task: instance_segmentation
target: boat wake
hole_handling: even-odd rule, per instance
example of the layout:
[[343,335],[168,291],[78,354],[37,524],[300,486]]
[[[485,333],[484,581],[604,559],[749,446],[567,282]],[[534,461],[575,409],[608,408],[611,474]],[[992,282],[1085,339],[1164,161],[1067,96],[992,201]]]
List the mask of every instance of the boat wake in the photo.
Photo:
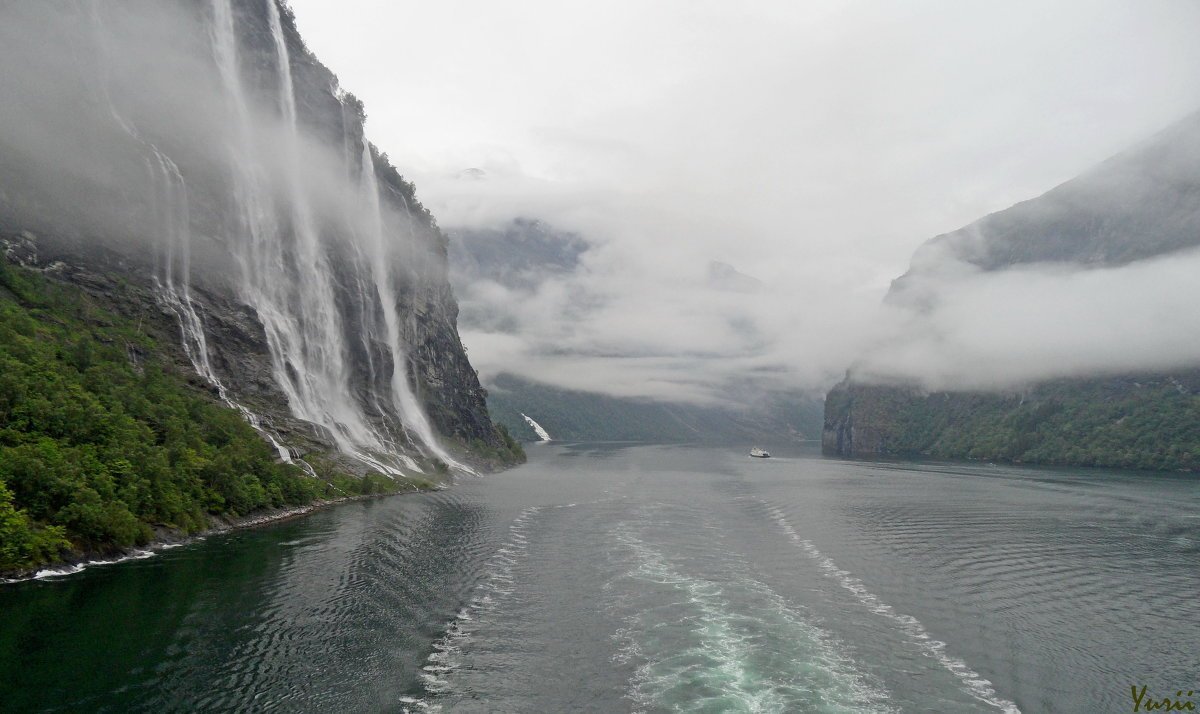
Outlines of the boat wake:
[[782,509],[762,501],[768,513],[786,535],[809,557],[815,561],[820,569],[873,613],[891,620],[918,646],[928,655],[932,657],[960,681],[966,693],[978,700],[1000,710],[1006,714],[1020,714],[1020,710],[1015,703],[999,696],[990,681],[970,668],[966,662],[949,654],[946,643],[933,638],[917,618],[897,611],[869,590],[862,581],[851,573],[840,568],[832,559],[825,555],[809,540],[802,538],[788,521]]
[[441,705],[435,701],[438,697],[453,694],[450,676],[462,667],[463,647],[471,639],[481,617],[496,608],[513,594],[515,585],[515,569],[528,553],[528,529],[531,522],[543,508],[537,505],[522,510],[510,525],[506,539],[484,566],[482,580],[475,588],[468,603],[459,609],[455,616],[448,624],[441,638],[433,643],[433,650],[427,658],[419,677],[428,696],[421,698],[406,696],[401,698],[402,711],[442,711]]
[[625,625],[612,636],[620,647],[613,661],[620,665],[636,664],[627,695],[638,711],[789,711],[890,712],[887,692],[859,669],[832,636],[806,619],[804,612],[761,582],[742,574],[731,579],[692,576],[622,524],[615,537],[632,558],[629,570],[621,578],[629,582],[629,593],[618,585],[617,608],[634,608],[624,619]]

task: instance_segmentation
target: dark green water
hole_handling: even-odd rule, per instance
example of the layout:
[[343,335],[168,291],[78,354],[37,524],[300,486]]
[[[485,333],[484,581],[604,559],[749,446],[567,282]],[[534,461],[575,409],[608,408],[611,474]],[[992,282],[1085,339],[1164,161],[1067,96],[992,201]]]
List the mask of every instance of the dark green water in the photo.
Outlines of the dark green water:
[[222,537],[74,575],[0,586],[0,708],[4,711],[480,711],[1059,712],[1132,711],[1130,685],[1145,685],[1160,696],[1200,689],[1200,486],[1194,477],[951,466],[864,464],[802,455],[753,461],[740,450],[655,447],[538,446],[526,467],[488,478],[465,480],[445,492],[345,504],[294,522]]

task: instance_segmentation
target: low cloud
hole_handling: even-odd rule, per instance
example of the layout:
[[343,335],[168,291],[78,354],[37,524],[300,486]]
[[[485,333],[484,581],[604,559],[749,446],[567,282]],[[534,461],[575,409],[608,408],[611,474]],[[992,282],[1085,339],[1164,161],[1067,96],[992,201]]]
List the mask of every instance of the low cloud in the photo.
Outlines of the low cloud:
[[962,263],[925,280],[924,291],[933,301],[924,311],[895,306],[884,309],[889,323],[880,340],[854,367],[855,374],[867,380],[916,382],[929,389],[963,388],[980,389],[1008,388],[1056,377],[1180,369],[1200,365],[1200,251],[1193,250],[1115,267],[1087,268],[1065,264],[1044,264],[987,273]]
[[1178,369],[1200,365],[1200,251],[1186,251],[1110,268],[1064,263],[1039,263],[987,272],[944,251],[924,251],[920,269],[906,285],[904,299],[882,300],[879,290],[857,290],[817,271],[768,282],[735,271],[737,290],[727,285],[732,265],[715,269],[696,260],[675,262],[664,250],[658,262],[618,244],[598,244],[583,252],[577,269],[527,284],[503,285],[480,275],[457,277],[464,339],[486,383],[504,372],[561,387],[627,397],[698,403],[752,403],[766,391],[787,389],[820,393],[850,370],[857,380],[920,385],[924,389],[1010,389],[1050,378]]
[[[930,384],[969,384],[964,361],[992,371],[996,384],[1059,374],[1171,363],[1132,345],[1138,326],[1098,329],[1158,308],[1063,299],[1054,286],[1089,294],[1098,279],[1133,305],[1142,298],[1138,266],[1108,274],[1045,267],[989,276],[945,256],[923,255],[946,269],[921,289],[945,298],[932,313],[883,303],[890,284],[925,240],[1042,193],[1200,106],[1200,46],[1194,39],[1200,8],[1191,3],[1112,0],[983,4],[936,0],[892,5],[866,2],[721,4],[612,2],[596,13],[568,3],[428,3],[400,10],[372,0],[292,0],[305,37],[371,111],[371,134],[402,165],[443,227],[497,228],[522,215],[579,235],[590,244],[575,269],[518,286],[481,274],[459,285],[464,341],[485,379],[505,371],[575,389],[659,399],[748,401],[774,387],[823,391],[847,370]],[[711,283],[709,266],[716,260],[760,282],[756,290],[727,290]],[[1171,321],[1154,318],[1164,334],[1138,338],[1155,345],[1169,341]]]
[[[561,387],[620,396],[698,403],[754,401],[765,389],[821,390],[842,373],[868,337],[860,326],[879,310],[877,293],[864,293],[839,305],[836,311],[821,308],[823,292],[847,292],[816,274],[767,282],[746,274],[731,265],[665,249],[612,242],[591,242],[573,271],[548,273],[540,281],[503,284],[482,271],[454,277],[461,307],[460,326],[472,360],[486,382],[505,372]],[[854,324],[858,339],[826,339],[846,323]]]

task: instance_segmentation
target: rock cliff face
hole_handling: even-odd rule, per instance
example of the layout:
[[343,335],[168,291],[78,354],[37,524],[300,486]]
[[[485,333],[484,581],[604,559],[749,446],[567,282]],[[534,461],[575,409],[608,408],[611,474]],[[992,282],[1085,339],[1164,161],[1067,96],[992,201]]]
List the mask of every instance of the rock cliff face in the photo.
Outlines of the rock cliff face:
[[447,278],[447,240],[400,173],[364,138],[364,108],[305,47],[288,8],[278,0],[213,0],[209,2],[135,2],[126,3],[19,4],[0,9],[0,59],[6,68],[0,87],[0,217],[10,259],[98,289],[111,279],[136,285],[178,328],[180,348],[207,387],[252,420],[287,460],[313,451],[332,454],[351,470],[413,471],[462,458],[467,444],[498,454],[507,444],[488,418],[485,393],[458,337],[457,305]]
[[[1007,392],[926,392],[914,387],[868,383],[851,373],[827,395],[822,440],[825,453],[854,457],[901,456],[1162,469],[1200,470],[1200,380],[1195,369],[1173,372],[1054,380]],[[886,300],[921,312],[937,301],[935,272],[950,259],[988,271],[1041,262],[1066,263],[1077,267],[1122,265],[1200,246],[1200,113],[1043,195],[986,217],[962,229],[932,239],[916,252],[910,271],[895,281]]]
[[926,392],[900,387],[843,382],[828,393],[822,442],[824,453],[858,458],[895,457],[1189,471],[1200,471],[1200,370],[1168,375],[1129,375],[1105,378],[1053,380],[1014,392]]
[[904,390],[892,387],[857,385],[844,381],[834,387],[826,396],[824,424],[822,432],[822,450],[826,453],[851,457],[897,454],[892,440],[896,429],[893,416],[894,407],[885,402],[906,399],[908,393]]

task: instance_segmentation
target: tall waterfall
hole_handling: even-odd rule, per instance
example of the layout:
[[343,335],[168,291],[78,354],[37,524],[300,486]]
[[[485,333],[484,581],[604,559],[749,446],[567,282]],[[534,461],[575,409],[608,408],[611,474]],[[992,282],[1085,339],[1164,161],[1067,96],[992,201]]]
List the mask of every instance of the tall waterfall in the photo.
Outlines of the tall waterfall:
[[[283,445],[272,431],[263,425],[259,416],[232,398],[212,366],[204,327],[191,295],[190,280],[190,254],[191,230],[186,183],[177,165],[154,145],[146,143],[155,158],[147,161],[155,194],[153,204],[159,223],[160,239],[157,243],[160,253],[155,276],[156,295],[160,304],[175,315],[180,325],[183,348],[195,370],[217,390],[220,399],[240,413],[273,447],[281,460],[287,463],[295,463],[288,448]],[[311,475],[317,475],[307,463],[299,463]]]
[[405,371],[408,361],[405,353],[395,301],[395,290],[388,266],[391,261],[386,249],[385,236],[378,184],[369,145],[364,139],[361,160],[362,189],[365,194],[367,206],[366,215],[368,229],[366,239],[367,254],[373,269],[374,287],[383,312],[386,329],[387,344],[391,347],[392,365],[390,385],[395,408],[409,428],[413,430],[422,442],[434,448],[439,457],[448,462],[453,463],[437,444],[431,428],[408,382]]
[[[265,0],[274,53],[277,92],[274,105],[282,124],[282,160],[286,177],[284,191],[272,191],[268,165],[259,152],[271,141],[256,124],[242,74],[231,0],[212,0],[212,48],[230,114],[229,151],[236,216],[228,243],[240,267],[238,286],[241,299],[255,310],[265,331],[275,377],[294,415],[324,428],[343,452],[385,473],[399,473],[399,466],[419,470],[416,462],[401,452],[401,440],[455,465],[439,444],[410,386],[392,279],[378,184],[365,138],[359,180],[364,215],[345,217],[344,233],[358,237],[351,249],[359,258],[351,277],[359,289],[352,308],[361,324],[345,325],[330,260],[338,238],[316,216],[309,187],[303,179],[303,139],[298,119],[289,52],[276,1]],[[350,339],[362,338],[371,375],[390,365],[390,409],[403,421],[403,434],[391,434],[383,409],[375,408],[381,418],[370,419],[351,387]],[[371,394],[377,408],[381,405],[380,394]]]
[[[212,366],[205,329],[192,298],[190,285],[191,221],[187,184],[177,164],[156,145],[141,136],[133,125],[117,109],[108,90],[110,78],[107,71],[108,44],[98,0],[90,0],[88,7],[99,59],[100,79],[97,85],[111,119],[139,148],[145,157],[155,224],[151,229],[159,237],[155,243],[156,265],[153,277],[156,300],[164,309],[174,315],[179,323],[182,346],[195,371],[215,388],[221,400],[238,411],[272,446],[281,460],[287,463],[295,463],[288,448],[283,445],[272,431],[264,426],[259,416],[232,398]],[[301,466],[311,475],[316,476],[310,466],[302,462]]]
[[160,302],[176,315],[181,327],[183,349],[199,375],[223,389],[211,365],[206,338],[202,323],[192,301],[190,291],[190,215],[186,182],[174,161],[164,154],[154,144],[146,144],[153,156],[146,159],[154,195],[153,204],[160,233],[158,266],[154,277]]

